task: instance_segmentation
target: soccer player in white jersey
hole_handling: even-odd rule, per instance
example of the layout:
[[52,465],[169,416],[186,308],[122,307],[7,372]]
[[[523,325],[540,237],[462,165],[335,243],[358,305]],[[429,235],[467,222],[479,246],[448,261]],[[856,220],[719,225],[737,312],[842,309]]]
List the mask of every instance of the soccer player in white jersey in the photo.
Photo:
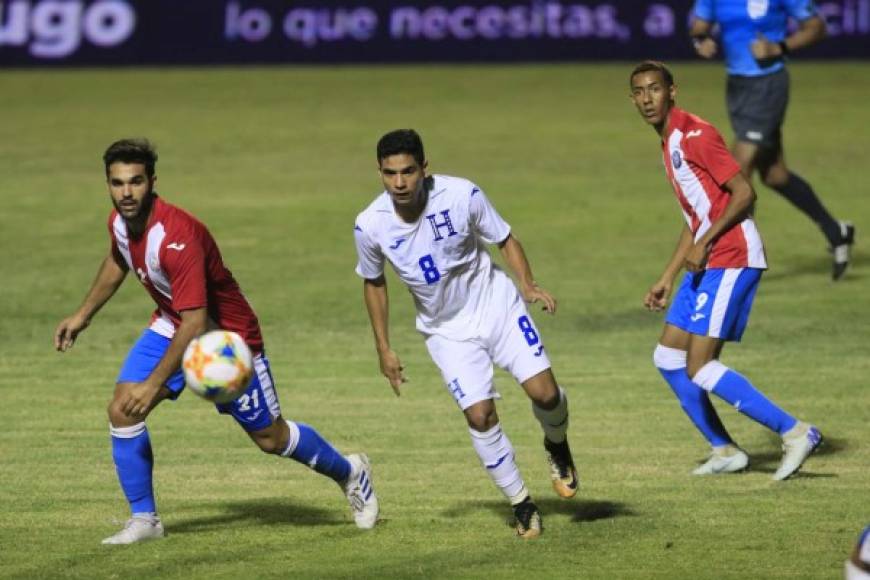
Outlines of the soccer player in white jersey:
[[748,468],[749,458],[727,433],[707,395],[711,392],[734,406],[738,411],[779,434],[783,441],[783,460],[772,478],[783,481],[796,473],[809,455],[821,444],[822,436],[816,427],[797,420],[766,398],[745,377],[721,363],[718,358],[726,341],[740,341],[762,273],[767,267],[763,245],[752,215],[756,193],[727,149],[720,134],[711,124],[675,106],[676,89],[671,72],[660,62],[647,61],[637,66],[630,75],[630,97],[643,118],[660,135],[664,166],[686,221],[676,248],[661,277],[648,291],[643,302],[649,310],[660,311],[666,307],[675,278],[682,268],[688,270],[669,309],[660,341],[654,352],[655,365],[680,401],[682,408],[713,448],[709,459],[694,471],[697,476],[737,472]]
[[[543,523],[515,463],[513,448],[499,421],[493,399],[500,398],[493,383],[493,362],[512,374],[531,400],[533,410],[544,431],[544,444],[550,464],[553,487],[562,498],[574,497],[579,482],[567,440],[568,412],[566,393],[556,384],[541,337],[523,303],[541,302],[548,313],[556,312],[555,298],[536,284],[522,247],[480,188],[463,178],[428,174],[422,141],[414,130],[397,130],[384,135],[377,144],[378,167],[385,189],[356,219],[355,238],[359,261],[355,271],[364,279],[364,297],[373,330],[381,370],[398,396],[405,379],[400,361],[388,338],[388,298],[384,267],[388,261],[413,296],[417,312],[416,324],[451,396],[466,416],[473,446],[484,468],[513,506],[517,532],[524,539],[539,536]],[[496,244],[517,280],[520,289],[491,259],[485,244]]]
[[245,393],[235,402],[217,405],[218,412],[231,415],[263,452],[290,458],[334,480],[344,489],[358,527],[366,529],[375,526],[379,506],[371,482],[371,471],[365,454],[343,456],[311,426],[283,419],[257,318],[223,260],[216,243],[204,225],[191,215],[165,201],[154,192],[157,153],[147,140],[121,140],[110,145],[103,157],[109,192],[114,208],[109,217],[110,248],[84,301],[74,314],[59,323],[53,340],[58,351],[67,351],[100,308],[114,295],[131,269],[157,305],[149,325],[131,349],[120,372],[108,410],[113,458],[120,484],[130,506],[131,517],[121,531],[105,539],[103,544],[126,544],[164,537],[164,527],[157,513],[152,481],[153,453],[145,421],[153,409],[165,399],[177,399],[186,384],[180,366],[182,355],[190,341],[210,327],[234,331],[241,335],[253,352],[255,374]]

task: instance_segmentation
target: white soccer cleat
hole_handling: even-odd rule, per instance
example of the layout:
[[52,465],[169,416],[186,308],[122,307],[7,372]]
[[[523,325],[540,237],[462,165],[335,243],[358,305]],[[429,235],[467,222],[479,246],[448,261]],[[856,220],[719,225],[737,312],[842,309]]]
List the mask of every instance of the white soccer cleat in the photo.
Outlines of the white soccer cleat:
[[693,475],[714,475],[741,472],[747,469],[749,464],[749,457],[744,451],[734,445],[725,445],[725,446],[714,448],[708,460],[693,471]]
[[371,476],[372,470],[366,454],[352,454],[346,457],[351,465],[351,474],[343,486],[344,491],[350,505],[356,525],[362,529],[370,529],[374,527],[377,521],[379,513],[379,506],[377,497],[374,490]]
[[777,481],[785,480],[796,474],[804,462],[821,444],[823,440],[822,434],[815,426],[799,421],[796,426],[783,435],[783,458],[780,466],[774,474],[773,479]]
[[141,515],[137,514],[130,518],[121,531],[103,540],[101,544],[108,545],[124,545],[143,541],[164,538],[164,529],[159,517],[150,515]]

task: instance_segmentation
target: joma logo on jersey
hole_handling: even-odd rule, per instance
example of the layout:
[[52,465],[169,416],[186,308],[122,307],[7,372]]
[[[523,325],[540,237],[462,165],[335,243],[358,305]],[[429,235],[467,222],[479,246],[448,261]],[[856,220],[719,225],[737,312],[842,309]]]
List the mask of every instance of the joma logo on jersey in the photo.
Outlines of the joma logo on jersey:
[[434,240],[437,241],[444,239],[444,237],[441,233],[441,228],[447,228],[447,237],[449,237],[457,234],[452,224],[449,214],[449,210],[442,210],[440,213],[443,218],[442,222],[437,222],[436,214],[431,214],[426,216],[432,228],[434,236]]

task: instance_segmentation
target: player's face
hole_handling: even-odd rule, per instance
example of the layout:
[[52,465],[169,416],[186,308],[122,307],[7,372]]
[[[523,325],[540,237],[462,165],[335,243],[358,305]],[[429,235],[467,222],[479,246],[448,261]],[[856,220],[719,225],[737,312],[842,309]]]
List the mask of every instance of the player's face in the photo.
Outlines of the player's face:
[[638,111],[647,123],[660,128],[666,120],[676,95],[676,90],[673,85],[668,87],[661,73],[657,71],[647,71],[636,74],[632,79],[630,96]]
[[138,217],[147,206],[148,195],[152,192],[156,176],[149,178],[144,164],[116,162],[109,166],[107,181],[110,194],[114,205],[119,214],[126,220],[132,220]]
[[426,163],[419,165],[411,154],[398,154],[381,159],[379,169],[384,186],[389,193],[394,204],[398,206],[410,206],[418,200],[423,188],[426,171]]

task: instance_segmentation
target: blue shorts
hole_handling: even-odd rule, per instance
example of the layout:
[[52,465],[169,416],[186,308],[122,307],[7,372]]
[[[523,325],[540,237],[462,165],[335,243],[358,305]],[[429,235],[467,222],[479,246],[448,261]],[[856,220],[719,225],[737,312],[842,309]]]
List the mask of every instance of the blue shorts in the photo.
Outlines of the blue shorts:
[[[274,419],[281,414],[280,407],[268,360],[264,353],[254,355],[253,361],[255,373],[245,393],[238,399],[230,403],[215,405],[220,413],[231,414],[248,433],[269,427]],[[169,346],[171,339],[163,336],[147,328],[129,351],[116,382],[142,382],[148,377],[162,358]],[[176,399],[185,387],[183,371],[179,369],[170,376],[165,385],[171,392],[171,399]]]
[[686,274],[673,300],[665,321],[691,334],[714,337],[729,341],[739,342],[747,324],[752,305],[763,271],[755,268],[728,268],[724,269],[710,269],[702,272]]

